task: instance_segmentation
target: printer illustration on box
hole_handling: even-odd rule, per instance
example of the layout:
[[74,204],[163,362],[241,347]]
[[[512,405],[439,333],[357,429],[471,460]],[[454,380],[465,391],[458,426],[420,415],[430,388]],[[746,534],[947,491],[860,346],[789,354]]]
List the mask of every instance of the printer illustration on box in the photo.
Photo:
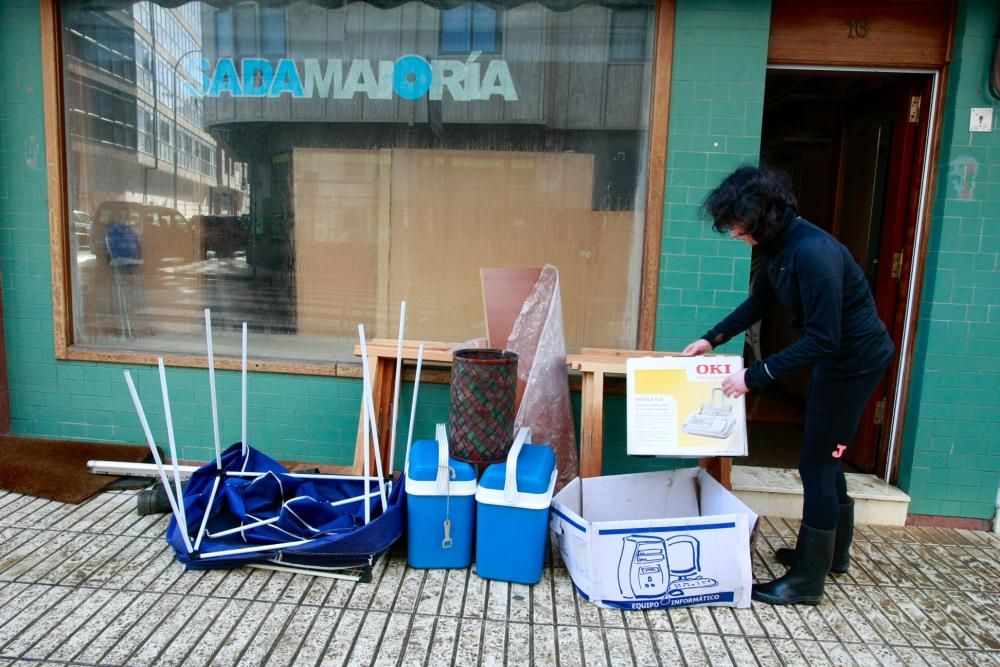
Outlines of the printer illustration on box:
[[702,576],[700,570],[700,545],[698,540],[688,535],[675,536],[665,540],[661,537],[641,535],[629,535],[623,539],[622,551],[619,563],[619,589],[625,599],[674,597],[683,595],[687,589],[717,586],[716,580]]
[[726,403],[723,392],[721,388],[714,388],[712,392],[712,397],[709,403],[703,403],[700,411],[689,415],[682,427],[683,432],[693,435],[723,439],[729,437],[736,423],[732,406]]

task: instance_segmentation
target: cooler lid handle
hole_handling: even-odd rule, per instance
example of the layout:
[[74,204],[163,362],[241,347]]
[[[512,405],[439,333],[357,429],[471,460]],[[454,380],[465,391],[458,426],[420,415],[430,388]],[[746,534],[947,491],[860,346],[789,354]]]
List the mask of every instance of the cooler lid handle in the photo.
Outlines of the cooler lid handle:
[[524,444],[530,436],[531,431],[529,427],[521,427],[518,431],[507,459],[506,466],[506,476],[504,488],[504,500],[510,503],[517,502],[518,493],[516,476],[518,459]]
[[438,445],[438,456],[436,481],[437,489],[442,492],[447,491],[448,487],[450,473],[449,468],[449,446],[447,437],[446,424],[440,423],[436,425],[436,438]]

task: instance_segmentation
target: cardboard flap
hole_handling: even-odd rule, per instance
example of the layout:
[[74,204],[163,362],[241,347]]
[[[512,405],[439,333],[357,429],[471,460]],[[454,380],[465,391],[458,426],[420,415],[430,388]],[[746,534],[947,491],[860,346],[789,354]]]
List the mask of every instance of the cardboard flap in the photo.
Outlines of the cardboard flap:
[[752,530],[758,519],[757,515],[738,498],[726,489],[705,470],[700,470],[698,479],[700,488],[699,498],[702,516],[711,516],[732,514],[736,515],[743,514],[748,516],[748,529]]
[[689,517],[698,516],[698,495],[695,488],[697,469],[692,468],[650,473],[640,473],[583,479],[582,517],[591,522],[635,521]]
[[552,504],[567,509],[582,519],[582,483],[580,478],[576,477],[554,496]]

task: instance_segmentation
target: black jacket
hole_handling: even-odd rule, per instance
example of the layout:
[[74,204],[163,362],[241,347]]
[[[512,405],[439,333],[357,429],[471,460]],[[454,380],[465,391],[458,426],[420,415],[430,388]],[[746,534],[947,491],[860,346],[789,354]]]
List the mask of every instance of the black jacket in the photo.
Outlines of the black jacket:
[[762,264],[749,297],[728,316],[703,336],[714,347],[724,343],[760,320],[768,306],[779,300],[792,314],[791,326],[802,330],[798,341],[748,368],[744,379],[748,389],[757,390],[783,375],[807,366],[814,366],[814,374],[819,377],[848,377],[876,370],[884,366],[894,354],[894,346],[877,312],[872,294],[863,272],[844,245],[830,235],[789,210],[782,219],[778,235],[766,243],[759,244]]

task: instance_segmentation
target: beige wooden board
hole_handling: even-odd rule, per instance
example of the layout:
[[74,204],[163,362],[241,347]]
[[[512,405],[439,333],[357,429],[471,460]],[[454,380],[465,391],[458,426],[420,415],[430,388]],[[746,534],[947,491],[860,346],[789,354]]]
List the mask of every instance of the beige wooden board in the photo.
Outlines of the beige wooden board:
[[633,247],[637,228],[634,212],[594,211],[592,205],[593,155],[553,153],[421,150],[394,150],[392,154],[391,221],[389,303],[408,302],[407,335],[416,338],[440,338],[443,334],[458,341],[482,337],[486,330],[479,279],[481,266],[541,266],[549,262],[559,268],[567,345],[571,347],[586,343],[607,346],[621,345],[635,336],[628,300]]
[[303,335],[322,335],[354,338],[357,334],[357,323],[374,321],[376,300],[375,277],[379,252],[378,241],[381,183],[385,170],[380,152],[297,148],[292,155],[294,225],[293,236],[298,334]]

